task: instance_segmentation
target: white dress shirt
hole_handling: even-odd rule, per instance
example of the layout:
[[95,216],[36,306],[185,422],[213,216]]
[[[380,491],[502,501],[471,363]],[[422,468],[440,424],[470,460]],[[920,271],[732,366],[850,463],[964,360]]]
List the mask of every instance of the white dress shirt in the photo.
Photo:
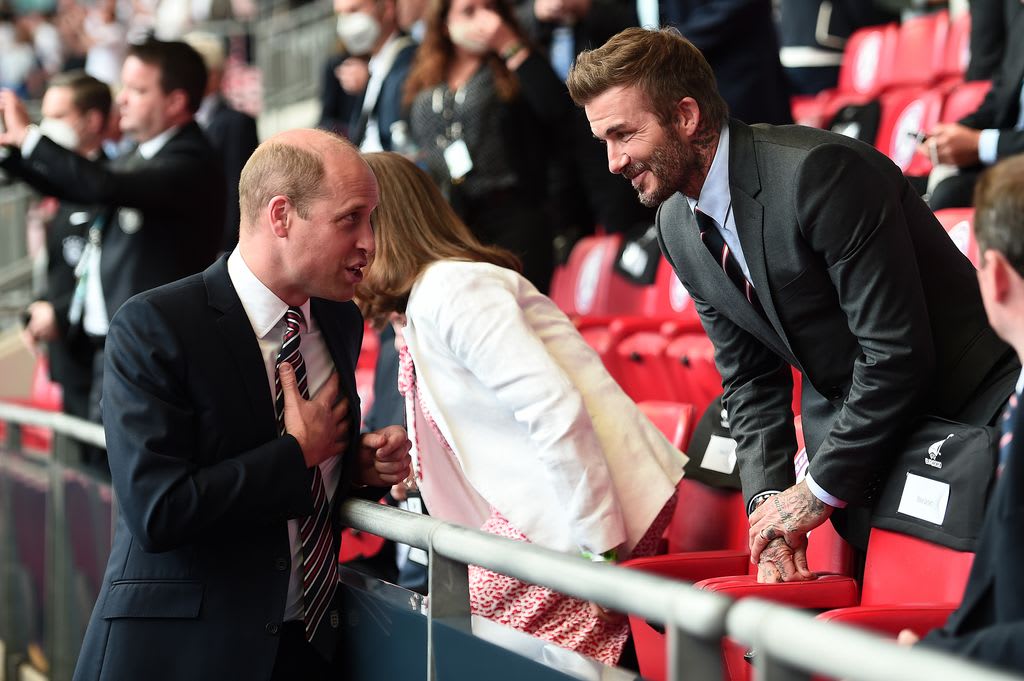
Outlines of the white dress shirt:
[[[286,326],[284,317],[289,306],[266,287],[251,271],[236,246],[228,260],[228,274],[258,340],[265,367],[271,401],[276,398],[275,384],[276,360],[281,347]],[[307,370],[307,381],[310,397],[314,397],[322,385],[326,382],[334,368],[328,348],[310,311],[310,304],[308,300],[301,306],[306,325],[301,334],[300,348]],[[292,519],[287,522],[291,557],[291,572],[284,616],[286,620],[303,620],[302,574],[302,551],[298,519]],[[333,457],[319,465],[329,500],[333,498],[340,478],[340,457]]]

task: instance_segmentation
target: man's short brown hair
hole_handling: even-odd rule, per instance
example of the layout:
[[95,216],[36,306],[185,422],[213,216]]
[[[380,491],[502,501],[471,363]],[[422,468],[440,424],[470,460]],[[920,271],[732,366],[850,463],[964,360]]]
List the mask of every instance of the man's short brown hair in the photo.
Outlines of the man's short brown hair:
[[717,129],[727,120],[728,108],[718,91],[713,71],[699,50],[673,27],[656,30],[629,28],[615,35],[599,48],[582,52],[571,69],[567,81],[570,94],[578,106],[583,106],[613,87],[636,87],[645,95],[652,110],[664,126],[671,124],[676,118],[678,101],[691,96],[698,104],[701,115],[700,129]]
[[112,104],[112,95],[108,85],[82,71],[71,71],[57,74],[52,77],[48,86],[50,88],[62,87],[71,90],[72,105],[79,114],[83,115],[93,110],[100,111],[104,125],[110,115]]
[[1000,252],[1020,275],[1024,277],[1024,155],[1018,155],[1000,162],[984,172],[975,188],[974,200],[975,210],[974,229],[980,252],[990,249]]

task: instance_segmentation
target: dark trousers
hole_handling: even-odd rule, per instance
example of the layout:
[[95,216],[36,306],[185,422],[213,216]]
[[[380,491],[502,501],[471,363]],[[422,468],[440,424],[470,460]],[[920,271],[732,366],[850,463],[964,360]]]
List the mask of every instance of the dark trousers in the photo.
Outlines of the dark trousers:
[[941,181],[934,189],[928,201],[930,207],[934,210],[948,208],[973,207],[973,195],[975,185],[983,169],[982,167],[960,169],[960,173],[949,177]]

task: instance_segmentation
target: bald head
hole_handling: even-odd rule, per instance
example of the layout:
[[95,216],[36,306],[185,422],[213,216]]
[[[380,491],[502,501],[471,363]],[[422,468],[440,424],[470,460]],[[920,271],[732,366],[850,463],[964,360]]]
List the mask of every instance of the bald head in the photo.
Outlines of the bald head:
[[254,230],[259,220],[261,212],[274,196],[287,196],[301,217],[308,217],[309,204],[326,195],[324,158],[327,154],[343,156],[346,162],[365,164],[355,146],[347,140],[335,134],[313,129],[297,129],[279,133],[259,145],[242,170],[239,185],[241,224],[241,236]]

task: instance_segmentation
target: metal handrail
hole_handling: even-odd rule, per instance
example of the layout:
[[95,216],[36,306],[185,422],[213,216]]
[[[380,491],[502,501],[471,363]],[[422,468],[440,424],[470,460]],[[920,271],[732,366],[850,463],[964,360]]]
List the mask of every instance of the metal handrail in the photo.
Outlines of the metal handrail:
[[[767,681],[809,680],[812,671],[854,681],[933,681],[937,678],[969,678],[973,681],[1009,681],[1020,677],[969,662],[939,651],[897,646],[881,636],[836,623],[820,621],[805,612],[753,598],[735,602],[717,594],[695,590],[689,584],[608,564],[596,564],[528,543],[518,542],[428,517],[352,498],[341,505],[341,520],[350,527],[430,551],[430,629],[437,618],[469,629],[467,564],[472,564],[616,610],[664,623],[668,631],[669,679],[721,677],[709,672],[718,661],[718,640],[725,634],[756,650],[757,678]],[[0,420],[47,427],[97,446],[104,446],[102,427],[60,414],[0,402]],[[433,654],[428,634],[428,655]]]

